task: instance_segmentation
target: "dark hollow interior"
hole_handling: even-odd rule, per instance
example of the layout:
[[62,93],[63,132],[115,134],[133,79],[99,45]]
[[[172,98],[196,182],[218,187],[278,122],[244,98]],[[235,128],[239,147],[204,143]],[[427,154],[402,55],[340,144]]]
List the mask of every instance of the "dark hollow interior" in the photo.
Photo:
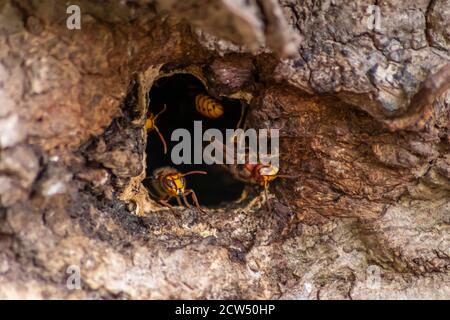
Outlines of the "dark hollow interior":
[[[206,171],[208,175],[187,175],[187,187],[194,190],[201,205],[213,208],[235,200],[239,199],[244,189],[245,185],[233,177],[228,170],[220,165],[192,164],[175,165],[171,160],[171,150],[179,141],[171,142],[171,133],[178,128],[185,128],[191,133],[192,145],[194,137],[193,129],[195,120],[202,120],[203,132],[209,128],[220,129],[225,137],[225,129],[235,129],[242,118],[244,105],[240,100],[223,98],[218,99],[224,108],[224,115],[218,119],[208,119],[195,111],[195,96],[199,93],[207,94],[204,85],[195,77],[189,74],[176,74],[172,76],[161,78],[154,84],[149,93],[149,113],[156,114],[162,110],[164,105],[168,108],[156,119],[156,125],[164,137],[168,147],[167,155],[163,151],[163,145],[157,133],[153,130],[148,132],[147,155],[147,177],[151,177],[155,169],[165,166],[170,166],[182,172],[186,172],[194,170],[201,170]],[[151,190],[148,180],[144,184]],[[192,146],[191,154],[193,158],[194,151]],[[177,204],[173,199],[171,204]]]

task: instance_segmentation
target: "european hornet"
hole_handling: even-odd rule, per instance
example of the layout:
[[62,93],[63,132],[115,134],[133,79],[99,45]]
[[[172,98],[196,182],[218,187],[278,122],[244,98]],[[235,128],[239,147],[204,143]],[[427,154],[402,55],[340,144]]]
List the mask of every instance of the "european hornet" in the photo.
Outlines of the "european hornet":
[[195,107],[198,113],[207,118],[212,119],[216,119],[221,117],[224,113],[224,109],[222,105],[216,100],[204,94],[197,94],[195,97]]
[[247,163],[242,165],[238,164],[227,165],[227,167],[234,177],[242,182],[257,185],[263,186],[266,200],[269,211],[273,210],[272,209],[269,200],[268,195],[269,183],[273,181],[278,178],[282,178],[293,179],[299,176],[285,175],[278,174],[279,168],[271,164],[264,164],[260,163],[254,164]]
[[[248,150],[245,157],[247,163],[243,164],[225,164],[223,165],[236,179],[248,184],[259,185],[263,187],[266,200],[269,211],[273,210],[269,202],[268,191],[270,182],[271,182],[278,178],[294,179],[299,177],[297,176],[279,174],[279,167],[271,163],[265,164],[258,162],[255,164],[250,163]],[[233,158],[234,154],[223,143],[213,139],[211,143],[223,149],[226,156]],[[205,138],[211,138],[206,133],[205,134]]]
[[191,206],[188,202],[186,197],[190,194],[196,207],[203,212],[203,211],[200,207],[197,197],[193,189],[186,189],[186,181],[185,176],[193,174],[208,174],[204,171],[191,171],[184,173],[179,172],[177,169],[168,166],[156,169],[153,173],[153,175],[150,179],[152,188],[156,193],[156,197],[160,203],[167,207],[172,208],[172,207],[168,202],[173,198],[175,198],[179,206],[183,206],[181,200],[182,198],[186,207],[191,208]]
[[164,154],[168,153],[167,152],[167,145],[165,140],[163,136],[156,125],[156,121],[158,117],[159,116],[164,112],[166,111],[166,105],[164,105],[163,109],[158,113],[155,115],[152,113],[150,113],[150,114],[146,121],[145,126],[146,130],[148,131],[152,131],[152,130],[156,131],[160,138],[162,142],[164,150]]

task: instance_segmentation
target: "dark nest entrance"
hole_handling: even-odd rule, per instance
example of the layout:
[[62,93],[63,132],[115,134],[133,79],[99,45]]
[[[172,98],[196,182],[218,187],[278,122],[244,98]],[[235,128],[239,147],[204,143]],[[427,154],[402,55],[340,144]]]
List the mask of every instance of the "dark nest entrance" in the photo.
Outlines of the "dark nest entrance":
[[[170,166],[182,172],[186,172],[194,170],[201,170],[206,171],[208,175],[192,175],[186,178],[188,186],[196,192],[200,205],[214,208],[239,199],[243,192],[245,185],[233,177],[226,168],[220,165],[194,164],[183,164],[177,165],[172,162],[171,155],[172,148],[180,142],[171,142],[171,133],[180,127],[186,129],[190,132],[193,146],[194,132],[194,121],[202,121],[203,132],[211,127],[218,129],[225,135],[225,129],[235,129],[243,121],[245,108],[244,103],[239,100],[223,98],[218,99],[224,108],[224,115],[217,119],[210,119],[197,112],[195,108],[195,98],[197,94],[208,94],[202,82],[190,74],[174,74],[176,75],[159,79],[153,86],[149,94],[149,114],[158,114],[166,105],[166,111],[161,114],[156,121],[156,125],[166,141],[168,151],[165,155],[163,145],[156,131],[150,131],[148,137],[147,150],[147,177],[152,176],[154,170],[161,167]],[[145,186],[151,191],[150,183],[144,182]],[[193,159],[194,151],[192,146],[191,153]]]

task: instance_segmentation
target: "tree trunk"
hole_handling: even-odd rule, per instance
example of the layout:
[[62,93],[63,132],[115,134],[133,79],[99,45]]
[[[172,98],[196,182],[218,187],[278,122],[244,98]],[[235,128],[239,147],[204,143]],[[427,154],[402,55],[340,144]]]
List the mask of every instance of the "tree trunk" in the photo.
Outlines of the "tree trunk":
[[[110,1],[108,5],[91,1],[77,1],[81,12],[81,30],[67,28],[67,5],[61,1],[0,0],[0,298],[168,298],[191,299],[204,298],[287,299],[450,298],[450,110],[450,0],[373,2],[263,0],[243,1],[215,0],[201,6],[195,1]],[[239,99],[249,105],[244,124],[249,128],[280,128],[280,172],[298,178],[274,180],[269,186],[270,211],[260,187],[246,185],[247,199],[226,202],[215,208],[204,208],[205,212],[176,206],[172,211],[158,204],[144,186],[148,156],[162,152],[147,135],[143,125],[148,114],[147,93],[160,78],[182,73],[193,75],[203,83],[211,96]]]

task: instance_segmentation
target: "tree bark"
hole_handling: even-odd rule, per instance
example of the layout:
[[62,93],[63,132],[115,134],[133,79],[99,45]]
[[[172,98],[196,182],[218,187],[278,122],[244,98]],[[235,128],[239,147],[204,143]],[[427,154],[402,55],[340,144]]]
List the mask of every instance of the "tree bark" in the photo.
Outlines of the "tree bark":
[[[265,0],[243,1],[215,0],[199,6],[196,1],[111,1],[106,4],[89,1],[77,1],[81,11],[81,31],[66,28],[66,4],[55,1],[0,0],[0,298],[84,298],[195,299],[206,298],[287,299],[450,298],[450,134],[450,4],[449,0],[403,1],[384,1],[371,8],[366,2]],[[258,194],[252,202],[232,203],[218,210],[207,209],[205,214],[189,209],[164,210],[149,198],[141,183],[145,175],[146,138],[143,128],[145,95],[159,75],[179,71],[194,73],[206,83],[211,94],[240,97],[250,102],[246,123],[248,127],[281,129],[281,172],[300,177],[273,182],[269,191],[273,210],[269,211]],[[374,30],[370,20],[378,9],[380,25]],[[70,282],[79,270],[81,288],[72,287]]]

